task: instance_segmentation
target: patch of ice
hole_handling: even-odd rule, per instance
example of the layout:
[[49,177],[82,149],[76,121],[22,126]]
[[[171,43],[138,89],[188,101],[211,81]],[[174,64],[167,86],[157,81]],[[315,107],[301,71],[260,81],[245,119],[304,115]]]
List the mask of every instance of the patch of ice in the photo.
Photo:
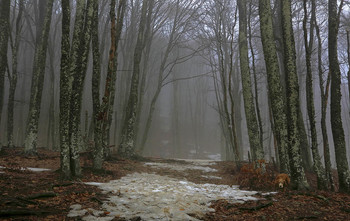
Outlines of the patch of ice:
[[222,177],[214,176],[206,175],[202,175],[202,177],[210,179],[222,179]]
[[213,160],[203,159],[180,159],[176,158],[173,160],[178,160],[183,161],[194,164],[194,165],[205,166],[214,165],[217,163]]
[[99,186],[103,184],[104,183],[94,182],[86,182],[84,183],[88,185]]
[[49,171],[52,169],[40,168],[36,168],[28,167],[26,168],[22,168],[22,170],[26,170],[26,169],[34,172],[38,172]]
[[221,155],[219,152],[218,154],[214,154],[206,156],[209,158],[209,159],[217,161],[221,161]]
[[67,216],[70,217],[84,216],[87,212],[87,210],[86,209],[82,209],[82,206],[79,204],[75,204],[70,206],[71,210],[68,214]]
[[[21,170],[29,170],[34,172],[38,172],[49,171],[52,169],[41,168],[37,168],[27,167],[28,168],[22,167]],[[0,166],[0,169],[6,169],[6,167]]]
[[199,166],[183,164],[173,164],[154,162],[148,162],[144,165],[150,166],[154,168],[159,168],[170,169],[178,171],[193,170],[201,170],[205,172],[217,172],[217,170],[209,167]]
[[[134,173],[108,183],[98,184],[104,193],[118,193],[111,196],[102,206],[102,210],[108,211],[107,217],[113,217],[118,216],[123,217],[128,220],[138,216],[143,220],[198,220],[187,214],[194,214],[199,218],[204,216],[208,212],[215,210],[209,207],[211,201],[219,199],[226,199],[231,202],[243,202],[249,200],[257,200],[254,196],[257,192],[253,191],[245,191],[239,190],[237,186],[231,187],[227,185],[203,184],[196,184],[191,182],[154,174],[140,173]],[[88,216],[83,217],[83,220],[98,220],[96,214],[94,219],[90,213]],[[72,208],[71,214],[77,214],[78,209]],[[86,214],[83,208],[81,214]]]

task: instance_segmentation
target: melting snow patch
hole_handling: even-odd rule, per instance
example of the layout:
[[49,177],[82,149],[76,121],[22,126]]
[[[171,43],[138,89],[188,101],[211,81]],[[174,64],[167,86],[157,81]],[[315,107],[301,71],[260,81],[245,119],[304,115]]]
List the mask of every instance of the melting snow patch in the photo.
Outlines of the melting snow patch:
[[206,175],[202,175],[202,177],[210,179],[222,179],[222,177],[214,176]]
[[28,167],[26,168],[22,168],[22,170],[26,170],[26,169],[34,172],[38,172],[49,171],[52,169],[40,168],[34,168]]
[[205,172],[217,172],[217,170],[209,167],[200,166],[181,164],[172,164],[153,162],[147,162],[149,163],[145,163],[145,165],[150,166],[155,168],[159,168],[170,169],[178,171],[191,170],[201,170]]
[[[154,174],[140,173],[134,173],[120,179],[101,184],[97,183],[104,193],[115,193],[102,206],[102,211],[108,211],[107,216],[103,217],[91,214],[81,218],[84,220],[109,220],[114,217],[123,217],[128,220],[138,216],[143,220],[198,220],[187,214],[194,214],[198,218],[202,217],[208,212],[215,210],[209,207],[211,201],[221,199],[226,199],[232,202],[243,202],[249,200],[257,200],[254,196],[257,192],[253,191],[245,191],[239,190],[237,186],[231,187],[227,185],[203,184],[196,184],[191,182]],[[73,205],[71,212],[69,213],[70,217],[77,216],[85,216],[86,210]]]
[[[22,167],[21,170],[29,170],[34,172],[38,172],[49,171],[52,169],[40,168],[36,168],[28,167],[26,168]],[[4,169],[7,167],[0,166],[0,169]]]

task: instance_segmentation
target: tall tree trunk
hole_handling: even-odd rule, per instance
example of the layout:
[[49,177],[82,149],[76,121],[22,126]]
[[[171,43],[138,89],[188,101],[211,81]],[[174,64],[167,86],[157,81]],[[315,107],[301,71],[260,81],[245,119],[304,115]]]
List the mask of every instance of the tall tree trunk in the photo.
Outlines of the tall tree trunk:
[[310,1],[312,2],[310,28],[310,38],[308,37],[307,24],[308,17],[307,4],[307,0],[303,0],[304,9],[304,13],[303,26],[305,47],[306,65],[307,72],[306,75],[306,93],[307,109],[308,113],[311,132],[311,147],[313,158],[313,169],[317,176],[318,189],[323,189],[323,190],[327,189],[326,179],[325,172],[324,168],[322,164],[318,149],[317,138],[317,132],[315,118],[314,96],[313,93],[313,81],[312,66],[311,62],[313,46],[314,38],[314,22],[316,19],[316,5],[315,0]]
[[20,0],[19,5],[18,13],[16,21],[16,27],[14,43],[11,37],[12,60],[12,73],[9,77],[10,84],[8,101],[7,122],[7,129],[8,147],[10,148],[14,147],[13,129],[14,119],[14,109],[15,95],[17,83],[17,78],[18,74],[17,72],[18,56],[20,41],[22,26],[21,21],[22,23],[22,16],[23,12],[24,4],[23,0]]
[[331,122],[336,159],[338,175],[339,183],[339,191],[344,192],[350,193],[350,175],[347,157],[346,152],[346,147],[344,131],[342,122],[341,111],[341,75],[338,58],[338,47],[337,45],[338,41],[337,37],[339,28],[339,20],[337,0],[329,0],[328,3],[328,32],[329,30],[328,37],[329,69],[331,77]]
[[288,157],[287,153],[288,143],[288,136],[287,121],[284,98],[283,97],[281,82],[280,78],[279,67],[276,53],[276,49],[274,41],[271,8],[270,0],[260,0],[259,5],[260,25],[263,48],[265,59],[267,74],[268,86],[272,112],[275,128],[275,133],[278,145],[278,150],[280,162],[280,171],[283,173],[289,173]]
[[94,2],[94,14],[93,33],[92,37],[93,43],[93,60],[94,64],[92,88],[93,92],[94,124],[94,139],[95,143],[94,156],[94,169],[102,169],[103,157],[107,150],[109,142],[110,124],[114,105],[114,98],[116,83],[117,61],[117,51],[121,35],[126,4],[126,0],[119,0],[117,19],[115,13],[115,7],[116,3],[115,0],[111,1],[110,11],[111,23],[111,46],[109,56],[109,60],[106,80],[105,91],[101,105],[99,99],[100,71],[100,58],[98,45],[98,26],[97,17],[98,4],[96,0]]
[[150,0],[144,0],[143,2],[141,16],[140,24],[139,25],[138,36],[134,53],[134,60],[133,71],[129,96],[127,103],[126,114],[125,120],[122,129],[121,142],[119,147],[118,152],[121,156],[129,158],[135,156],[135,129],[136,115],[139,99],[139,84],[140,66],[142,55],[143,50],[145,45],[145,40],[147,37],[145,34],[146,22],[148,6]]
[[93,5],[92,0],[88,0],[87,4],[83,1],[77,1],[76,14],[71,50],[70,47],[69,39],[70,29],[70,8],[69,1],[62,0],[63,15],[62,18],[62,48],[60,90],[60,116],[61,150],[61,168],[65,178],[69,178],[72,176],[81,176],[81,171],[79,157],[80,124],[81,108],[81,102],[83,86],[87,65],[91,35],[91,27],[93,11]]
[[80,142],[81,136],[80,124],[81,118],[82,92],[83,94],[84,81],[86,74],[89,51],[90,47],[91,33],[93,10],[93,4],[92,0],[88,0],[86,4],[82,3],[82,8],[83,12],[81,17],[77,17],[75,21],[75,29],[78,29],[76,39],[73,38],[72,46],[73,52],[70,58],[72,62],[70,68],[70,72],[74,74],[72,74],[72,83],[70,101],[70,148],[71,166],[71,170],[74,176],[80,176],[81,172],[79,156],[79,152],[81,148]]
[[[8,62],[7,59],[8,45],[10,26],[9,20],[10,18],[10,0],[2,0],[0,3],[0,124],[1,122],[2,110],[3,108],[4,90],[5,75],[7,67]],[[2,147],[1,140],[0,141],[0,148]]]
[[252,90],[251,77],[250,73],[248,53],[247,30],[247,19],[246,10],[247,6],[246,4],[246,0],[241,0],[237,2],[239,10],[239,40],[240,62],[240,69],[242,80],[243,95],[244,101],[244,106],[246,117],[248,132],[250,146],[253,160],[259,160],[264,159],[264,153],[263,148],[260,137],[263,134],[260,134],[256,113],[255,108],[253,95]]
[[282,1],[282,16],[283,32],[284,54],[285,61],[286,79],[287,110],[288,138],[288,149],[290,165],[291,172],[292,184],[295,189],[301,190],[309,188],[306,178],[303,166],[302,165],[301,154],[300,135],[298,121],[298,116],[300,113],[300,106],[299,91],[298,78],[296,64],[296,57],[295,46],[292,23],[291,10],[291,1]]
[[69,138],[69,123],[70,91],[70,74],[69,70],[70,62],[70,0],[61,0],[62,10],[62,30],[61,51],[60,84],[60,119],[59,123],[60,133],[60,159],[61,171],[65,179],[66,178],[70,178],[72,175],[70,168],[70,161]]
[[42,32],[37,38],[38,39],[39,37],[40,41],[35,50],[32,81],[30,101],[29,111],[25,144],[24,152],[27,154],[36,154],[37,150],[36,151],[37,140],[40,112],[41,101],[44,81],[46,62],[47,47],[51,21],[53,4],[53,0],[46,1],[47,2],[44,22]]
[[[282,0],[274,0],[274,5],[276,12],[275,11],[276,16],[274,18],[274,36],[276,44],[277,54],[281,77],[281,81],[283,93],[283,97],[286,102],[286,76],[284,62],[285,58],[284,57],[283,32],[282,27],[283,29],[282,18]],[[308,141],[308,137],[307,135],[303,117],[301,110],[301,108],[298,116],[298,122],[300,135],[301,149],[302,162],[307,171],[312,169],[312,163],[310,149]]]
[[[255,54],[252,41],[252,35],[253,35],[251,27],[251,18],[252,8],[252,4],[250,1],[249,6],[248,26],[248,31],[249,39],[248,37],[250,47],[250,51],[252,59],[252,67],[254,82],[255,102],[256,112],[259,130],[259,135],[260,143],[262,146],[263,149],[263,125],[261,117],[261,113],[259,105],[259,99],[258,82],[257,78],[256,67]],[[271,156],[271,152],[270,150],[270,154]]]
[[322,41],[320,33],[319,26],[317,25],[317,21],[315,21],[316,34],[318,41],[318,66],[319,84],[321,95],[321,127],[323,142],[324,157],[325,167],[327,179],[333,192],[335,189],[333,177],[332,172],[331,160],[330,155],[329,143],[328,138],[327,125],[326,121],[327,111],[329,92],[331,77],[329,73],[327,74],[326,85],[324,88],[324,84],[325,82],[323,76],[324,70],[323,72],[322,51],[323,51],[322,46]]

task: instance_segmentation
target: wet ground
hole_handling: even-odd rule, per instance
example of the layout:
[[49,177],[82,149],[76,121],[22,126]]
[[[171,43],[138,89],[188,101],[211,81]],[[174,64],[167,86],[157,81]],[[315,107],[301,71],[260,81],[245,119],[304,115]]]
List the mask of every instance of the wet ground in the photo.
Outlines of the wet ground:
[[[22,148],[10,149],[5,148],[0,153],[0,220],[52,220],[56,221],[89,219],[96,220],[193,220],[197,219],[209,221],[238,220],[350,220],[350,196],[347,194],[328,191],[320,191],[312,190],[305,192],[286,190],[273,195],[253,194],[258,189],[243,185],[245,189],[253,190],[249,192],[237,190],[237,184],[242,184],[242,179],[249,178],[249,174],[242,173],[233,162],[193,161],[149,158],[138,161],[112,158],[104,163],[104,171],[95,172],[91,168],[92,164],[90,152],[81,154],[82,177],[74,180],[62,180],[59,171],[59,153],[40,149],[38,156],[24,156]],[[275,191],[273,186],[260,177],[257,181],[270,191]],[[316,187],[316,176],[307,172],[308,180],[312,187]],[[39,171],[35,168],[44,168],[51,170]],[[272,169],[272,175],[276,172]]]
[[[216,200],[225,199],[232,203],[242,203],[246,201],[259,200],[254,196],[258,192],[240,190],[238,186],[220,185],[210,183],[198,184],[189,181],[185,178],[174,178],[164,175],[160,175],[153,173],[133,173],[119,179],[111,181],[107,183],[101,183],[91,182],[85,184],[97,186],[102,189],[104,194],[109,195],[108,200],[104,202],[100,211],[94,211],[93,214],[87,212],[92,209],[80,207],[81,205],[73,205],[68,217],[80,217],[84,220],[112,220],[116,217],[120,217],[129,220],[139,218],[142,220],[199,220],[204,218],[206,213],[211,212],[215,212],[214,208],[210,208],[211,202]],[[209,179],[222,179],[221,177],[208,174],[216,173],[217,169],[210,167],[217,163],[213,161],[197,160],[174,160],[166,162],[150,162],[144,163],[145,166],[156,169],[161,169],[185,174],[195,170],[203,175],[199,176]],[[102,211],[108,211],[107,217]]]

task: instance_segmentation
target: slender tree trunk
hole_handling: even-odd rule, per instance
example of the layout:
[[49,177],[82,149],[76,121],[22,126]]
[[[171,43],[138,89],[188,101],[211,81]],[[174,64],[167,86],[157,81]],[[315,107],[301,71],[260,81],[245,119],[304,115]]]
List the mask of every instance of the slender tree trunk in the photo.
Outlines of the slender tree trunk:
[[325,83],[323,76],[324,70],[323,72],[322,51],[323,51],[322,46],[322,41],[320,33],[319,26],[317,25],[317,21],[315,21],[316,34],[318,41],[318,66],[319,84],[321,95],[321,127],[323,142],[325,168],[326,172],[327,179],[333,192],[335,189],[332,172],[329,144],[328,138],[327,125],[326,121],[329,92],[331,77],[331,76],[328,72],[327,76],[326,85],[324,88],[324,81]]
[[47,1],[45,17],[42,32],[38,38],[40,42],[35,50],[32,81],[30,101],[29,111],[25,144],[24,152],[27,154],[36,154],[37,150],[36,151],[37,140],[40,112],[41,101],[45,74],[47,49],[52,13],[53,4],[53,0]]
[[271,8],[270,0],[260,0],[259,5],[260,25],[262,40],[263,48],[265,59],[267,74],[268,85],[270,101],[271,101],[271,106],[275,128],[275,133],[278,144],[278,150],[280,162],[280,171],[283,173],[289,173],[288,157],[287,153],[288,145],[288,136],[287,121],[284,98],[283,97],[281,82],[280,78],[279,67],[276,53],[276,49],[274,41]]
[[61,171],[65,179],[66,178],[70,178],[72,175],[70,168],[70,161],[69,138],[69,123],[70,91],[70,74],[69,70],[70,60],[70,0],[61,0],[62,10],[62,31],[61,50],[60,91],[60,119],[59,123],[60,129],[60,153],[61,157],[60,159]]
[[123,22],[126,5],[126,0],[119,0],[117,19],[115,13],[115,7],[116,3],[115,0],[111,1],[110,11],[111,23],[111,46],[109,56],[109,60],[106,81],[104,96],[101,105],[99,99],[100,71],[100,58],[98,45],[98,28],[97,15],[98,5],[97,0],[95,0],[94,20],[93,29],[93,60],[94,64],[92,88],[93,90],[93,106],[95,115],[94,120],[94,139],[95,143],[94,156],[94,169],[102,169],[103,157],[109,147],[109,141],[110,125],[114,103],[114,98],[116,83],[117,61],[117,51],[123,25]]
[[323,190],[327,189],[326,179],[325,172],[324,168],[322,164],[318,149],[317,138],[317,132],[315,118],[314,96],[313,93],[313,83],[312,66],[311,62],[313,46],[314,38],[314,22],[316,18],[316,7],[315,0],[310,1],[312,2],[310,32],[310,40],[308,36],[307,25],[308,16],[307,5],[307,0],[304,0],[304,15],[303,26],[305,47],[306,65],[307,72],[306,75],[306,93],[307,109],[308,113],[311,132],[311,147],[313,158],[313,169],[317,176],[318,189],[323,189]]
[[248,37],[250,47],[250,51],[252,59],[252,67],[254,82],[255,102],[256,112],[259,129],[259,135],[260,143],[262,146],[263,148],[263,126],[261,117],[261,113],[259,105],[259,99],[258,82],[257,78],[256,67],[255,54],[252,42],[252,35],[253,35],[251,27],[251,16],[252,4],[250,1],[249,8],[248,25],[249,39]]
[[23,0],[20,0],[19,5],[18,13],[16,21],[16,29],[14,43],[11,37],[12,60],[12,75],[9,75],[10,86],[9,90],[7,118],[7,127],[8,147],[13,149],[14,145],[13,129],[14,119],[14,109],[15,95],[17,83],[17,78],[18,74],[17,72],[18,56],[22,26],[21,21],[22,23],[22,16],[23,12],[24,4]]
[[118,151],[121,156],[129,158],[135,156],[135,129],[136,115],[139,99],[139,85],[140,65],[143,51],[147,37],[145,34],[147,15],[149,0],[144,0],[142,7],[141,18],[139,26],[139,31],[135,49],[134,54],[134,58],[133,73],[131,81],[131,85],[130,89],[129,98],[127,102],[126,117],[123,126],[121,138],[121,142]]
[[328,48],[329,66],[331,78],[331,122],[336,159],[338,175],[339,183],[339,191],[344,192],[350,193],[350,175],[346,151],[346,147],[344,131],[342,122],[341,111],[341,75],[338,58],[338,54],[337,39],[339,27],[339,21],[337,0],[328,0],[328,11],[329,15],[328,22]]
[[298,78],[296,64],[296,58],[295,45],[292,25],[291,8],[291,1],[282,1],[282,17],[283,31],[284,53],[285,62],[286,78],[287,107],[288,141],[288,149],[290,164],[292,182],[293,188],[300,190],[309,189],[309,186],[307,182],[303,166],[302,165],[301,154],[300,135],[298,121],[298,116],[300,113],[300,106],[299,91]]
[[246,117],[248,132],[250,146],[253,160],[260,160],[264,159],[264,153],[263,148],[260,137],[263,134],[260,134],[256,113],[255,108],[253,95],[252,90],[251,77],[249,63],[248,52],[247,29],[247,21],[246,10],[247,6],[246,4],[246,0],[237,1],[239,12],[239,40],[240,62],[240,69],[242,80],[243,95],[244,101],[244,106]]
[[79,34],[75,40],[73,36],[72,49],[73,47],[73,53],[71,57],[71,61],[77,63],[71,63],[70,70],[72,74],[72,82],[70,102],[70,148],[71,166],[71,170],[74,176],[80,176],[81,172],[79,156],[79,152],[81,149],[81,142],[80,144],[81,134],[80,126],[81,116],[82,94],[83,93],[84,81],[86,74],[89,51],[90,47],[91,33],[93,10],[93,0],[88,0],[85,7],[85,3],[82,3],[82,8],[84,13],[82,13],[82,17],[76,18],[75,25],[75,29],[78,28],[77,34]]
[[63,15],[62,18],[62,48],[60,90],[60,116],[61,150],[61,168],[65,178],[69,178],[72,176],[80,176],[81,172],[79,156],[80,136],[80,128],[81,102],[83,86],[85,76],[90,45],[93,9],[93,5],[92,0],[88,0],[87,4],[83,1],[78,1],[76,7],[76,15],[71,50],[70,47],[69,39],[70,29],[70,8],[69,1],[62,0]]
[[[280,70],[281,78],[281,82],[283,93],[283,97],[286,103],[286,74],[284,62],[285,62],[284,51],[283,35],[282,12],[281,8],[282,8],[282,0],[275,0],[274,5],[276,12],[275,11],[276,16],[274,20],[274,38],[276,43],[278,60]],[[312,169],[312,163],[310,149],[308,141],[308,137],[307,135],[303,117],[301,110],[299,108],[298,121],[300,135],[301,149],[302,162],[307,171]]]
[[[8,45],[10,26],[9,20],[10,18],[10,0],[2,0],[0,3],[0,124],[1,122],[2,111],[3,107],[4,91],[5,74],[7,69],[8,58],[7,55],[8,49]],[[0,150],[2,146],[0,139]]]

